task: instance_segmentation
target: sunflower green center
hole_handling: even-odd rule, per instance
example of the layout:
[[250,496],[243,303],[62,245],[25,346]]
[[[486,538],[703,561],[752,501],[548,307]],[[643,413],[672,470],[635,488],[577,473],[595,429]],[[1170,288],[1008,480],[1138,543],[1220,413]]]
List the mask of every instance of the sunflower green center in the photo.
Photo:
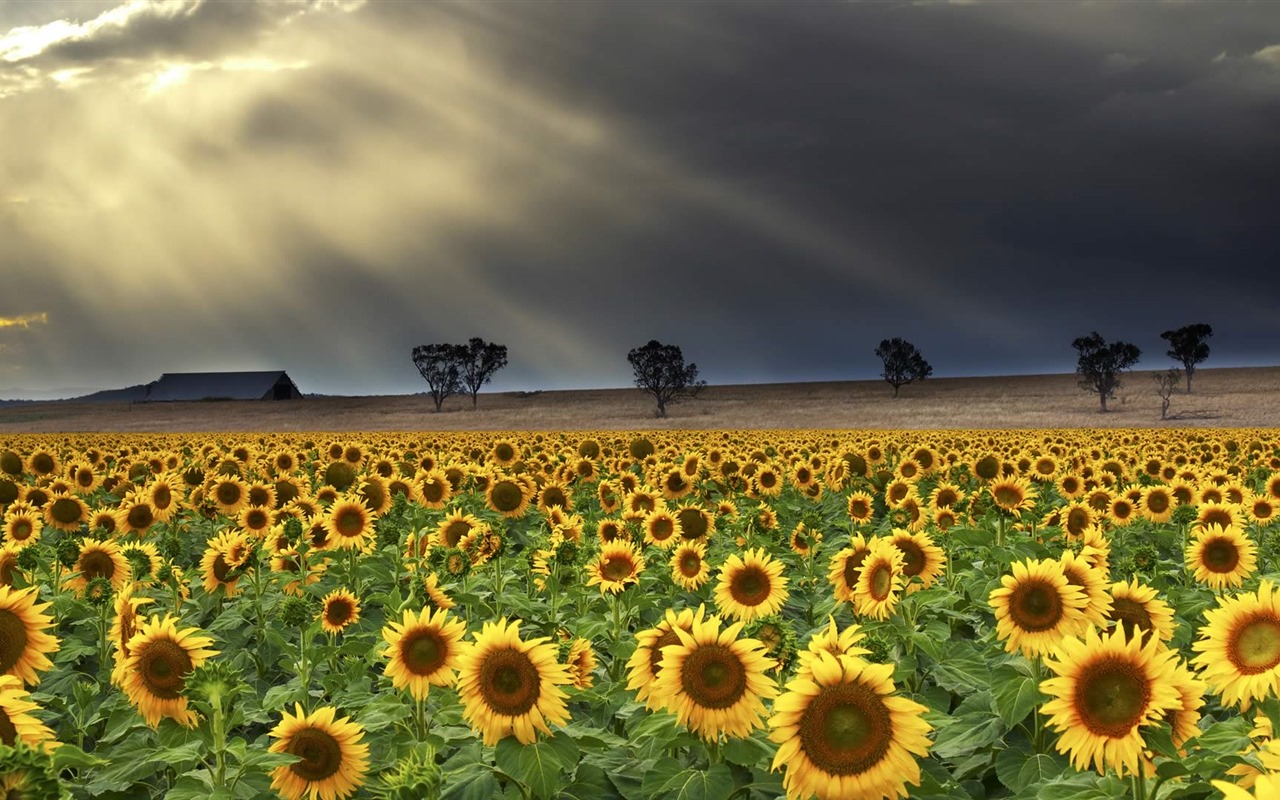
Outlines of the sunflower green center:
[[770,596],[772,587],[770,578],[767,572],[758,566],[751,565],[742,568],[731,579],[729,587],[729,593],[737,603],[746,606],[756,606],[766,601]]
[[0,674],[6,673],[15,666],[25,653],[29,639],[26,626],[21,618],[11,610],[5,609],[0,609]]
[[490,708],[500,715],[519,716],[525,714],[533,707],[539,696],[541,678],[538,670],[527,655],[508,647],[488,653],[481,666],[479,684],[481,695]]
[[518,509],[523,502],[524,498],[523,492],[517,485],[510,481],[500,481],[493,486],[490,495],[493,506],[501,513],[513,512]]
[[696,647],[685,659],[681,674],[682,689],[698,707],[717,710],[732,707],[747,691],[746,670],[740,658],[728,646],[717,644],[704,644]]
[[1203,562],[1210,571],[1218,573],[1230,573],[1234,571],[1240,560],[1240,552],[1234,542],[1225,538],[1214,538],[1206,542],[1203,551]]
[[401,656],[407,669],[415,675],[430,676],[437,672],[445,662],[447,655],[447,645],[436,630],[420,630],[406,636],[401,645]]
[[868,579],[870,586],[870,594],[875,601],[881,602],[888,598],[892,589],[892,580],[893,574],[892,567],[888,562],[880,561],[874,565]]
[[1062,620],[1064,608],[1061,596],[1056,587],[1040,579],[1030,579],[1020,582],[1009,596],[1008,607],[1010,617],[1019,628],[1025,631],[1034,633],[1053,629]]
[[78,567],[82,577],[85,581],[100,577],[111,579],[114,575],[115,564],[109,553],[101,550],[93,550],[82,553],[78,561]]
[[617,582],[631,577],[634,571],[634,565],[631,559],[625,555],[612,555],[606,558],[600,569],[601,575],[608,580]]
[[341,767],[343,759],[341,744],[329,733],[314,727],[309,727],[295,733],[289,740],[287,751],[303,760],[289,766],[290,770],[308,782],[322,781],[337,773]]
[[873,689],[858,683],[841,683],[820,687],[819,693],[810,700],[798,723],[798,730],[802,751],[817,768],[830,775],[856,775],[870,770],[883,760],[893,741],[892,718],[889,710]]
[[136,654],[138,659],[138,675],[150,695],[161,700],[177,699],[184,686],[184,678],[194,669],[188,653],[177,643],[169,639],[156,639],[145,645],[143,649]]
[[78,522],[83,514],[80,505],[75,501],[69,498],[59,498],[52,503],[49,513],[57,522],[64,524],[72,524]]
[[363,530],[365,518],[363,511],[352,508],[346,508],[339,511],[335,519],[337,531],[343,536],[352,537],[357,535]]
[[1074,705],[1082,722],[1092,734],[1116,738],[1127,736],[1142,720],[1151,700],[1152,693],[1151,684],[1139,666],[1121,658],[1108,658],[1086,666],[1077,678]]
[[1228,642],[1227,649],[1228,657],[1240,672],[1247,675],[1252,675],[1264,672],[1280,664],[1280,619],[1268,616],[1253,618],[1238,628]]

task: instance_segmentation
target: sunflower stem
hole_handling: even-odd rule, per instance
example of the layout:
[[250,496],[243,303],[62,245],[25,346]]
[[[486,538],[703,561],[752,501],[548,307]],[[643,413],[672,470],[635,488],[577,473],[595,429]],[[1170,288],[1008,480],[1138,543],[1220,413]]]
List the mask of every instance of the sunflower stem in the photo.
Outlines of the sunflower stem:
[[214,775],[214,789],[220,789],[225,787],[225,750],[226,738],[225,723],[220,693],[216,693],[211,697],[213,708],[212,730],[213,740],[213,748],[215,764]]
[[1143,774],[1140,766],[1138,772],[1131,777],[1134,800],[1147,800],[1146,785]]
[[[1034,726],[1033,735],[1033,741],[1034,753],[1044,753],[1044,720],[1040,710],[1040,705],[1036,704],[1033,708],[1033,722]],[[1038,691],[1043,678],[1043,664],[1040,655],[1031,659],[1032,678]]]
[[501,618],[501,602],[503,587],[503,575],[501,567],[501,550],[493,555],[494,571],[494,618]]
[[299,665],[299,673],[301,686],[304,699],[304,708],[309,714],[310,706],[310,688],[311,666],[308,660],[309,640],[308,634],[311,626],[309,622],[303,625],[300,632]]
[[418,743],[425,743],[430,729],[430,720],[426,710],[426,698],[416,700],[415,707],[415,730]]

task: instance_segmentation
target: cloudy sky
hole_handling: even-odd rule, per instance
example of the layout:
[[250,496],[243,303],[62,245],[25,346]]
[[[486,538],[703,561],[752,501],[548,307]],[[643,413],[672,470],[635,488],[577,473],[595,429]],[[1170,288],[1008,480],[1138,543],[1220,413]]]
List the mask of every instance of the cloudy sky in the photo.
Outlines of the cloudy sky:
[[0,7],[0,388],[123,387],[172,371],[286,369],[304,391],[361,395],[424,390],[409,355],[413,345],[479,336],[509,345],[510,366],[495,379],[494,390],[628,386],[627,349],[653,339],[679,344],[711,383],[875,378],[878,340],[899,335],[917,344],[939,376],[1072,371],[1071,339],[1092,330],[1139,345],[1147,370],[1169,367],[1159,332],[1197,321],[1214,325],[1210,366],[1280,364],[1280,136],[1280,4],[1265,2],[922,3],[609,1],[403,2],[396,0],[130,0],[6,0]]

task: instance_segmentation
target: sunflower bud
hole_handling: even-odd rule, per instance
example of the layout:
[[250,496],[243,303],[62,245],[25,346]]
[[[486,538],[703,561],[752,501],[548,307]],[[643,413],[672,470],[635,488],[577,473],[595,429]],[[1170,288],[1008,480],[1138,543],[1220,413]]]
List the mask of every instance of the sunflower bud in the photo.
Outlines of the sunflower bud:
[[95,577],[87,582],[84,592],[84,598],[92,605],[96,607],[103,607],[111,602],[113,594],[113,588],[110,579],[103,577]]
[[306,599],[295,596],[286,596],[279,605],[277,612],[277,618],[281,626],[287,629],[295,630],[303,627],[309,623],[313,615]]
[[59,561],[64,567],[73,568],[79,558],[80,550],[79,542],[74,537],[65,537],[60,538],[56,546],[56,554]]

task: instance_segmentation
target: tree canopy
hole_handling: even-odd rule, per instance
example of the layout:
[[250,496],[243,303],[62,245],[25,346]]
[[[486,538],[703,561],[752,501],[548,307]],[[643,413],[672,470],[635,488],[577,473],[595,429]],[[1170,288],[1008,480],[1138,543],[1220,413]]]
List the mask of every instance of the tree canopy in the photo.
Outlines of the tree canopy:
[[1080,388],[1099,394],[1101,412],[1107,412],[1107,400],[1115,396],[1115,392],[1120,386],[1120,376],[1138,362],[1141,354],[1139,348],[1130,343],[1119,341],[1108,343],[1095,330],[1090,335],[1073,340],[1072,345],[1079,353],[1077,371],[1081,377]]
[[898,396],[900,387],[916,380],[923,380],[932,374],[932,368],[914,345],[899,337],[882,340],[874,352],[883,362],[882,376],[894,389],[894,398]]
[[429,387],[429,393],[434,402],[436,413],[440,412],[444,401],[450,396],[462,391],[461,366],[470,355],[467,346],[443,343],[414,346],[412,354],[414,363]]
[[1170,348],[1167,352],[1168,356],[1183,365],[1186,377],[1187,392],[1192,393],[1192,378],[1196,365],[1207,359],[1209,352],[1207,341],[1213,334],[1211,325],[1203,323],[1197,323],[1161,333],[1161,337],[1170,343]]
[[695,363],[685,364],[680,346],[665,345],[653,339],[645,345],[631,350],[627,357],[633,369],[636,386],[655,397],[657,405],[656,417],[666,417],[666,404],[677,402],[684,397],[694,397],[706,385],[706,381],[698,379],[698,369]]

